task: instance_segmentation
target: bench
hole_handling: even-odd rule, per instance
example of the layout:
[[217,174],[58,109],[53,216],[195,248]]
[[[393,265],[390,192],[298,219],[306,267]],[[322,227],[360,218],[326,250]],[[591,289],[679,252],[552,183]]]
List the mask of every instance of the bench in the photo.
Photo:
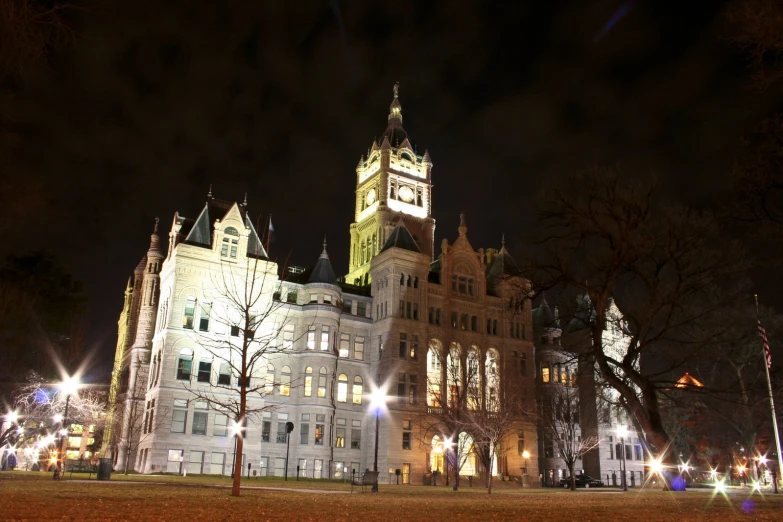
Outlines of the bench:
[[63,464],[63,475],[69,472],[69,479],[74,472],[77,473],[89,473],[89,479],[93,473],[97,473],[97,465],[93,465],[89,460],[81,460],[66,460]]
[[354,486],[361,487],[363,493],[366,486],[372,486],[374,491],[377,492],[377,488],[379,472],[367,470],[359,476],[353,476],[351,482],[351,494]]

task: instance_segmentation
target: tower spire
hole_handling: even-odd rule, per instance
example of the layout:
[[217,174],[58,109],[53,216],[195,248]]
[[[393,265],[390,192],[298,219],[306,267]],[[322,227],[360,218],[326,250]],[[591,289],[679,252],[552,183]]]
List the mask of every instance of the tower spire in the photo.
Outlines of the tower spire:
[[209,190],[207,195],[208,199],[212,199],[213,195],[212,194],[212,184],[209,185]]
[[401,105],[398,98],[399,94],[399,82],[396,82],[393,89],[394,95],[393,101],[390,106],[390,112],[388,118],[388,123],[389,127],[402,126],[402,122]]
[[327,248],[327,237],[325,233],[323,243],[323,249],[322,253],[320,257],[328,259]]

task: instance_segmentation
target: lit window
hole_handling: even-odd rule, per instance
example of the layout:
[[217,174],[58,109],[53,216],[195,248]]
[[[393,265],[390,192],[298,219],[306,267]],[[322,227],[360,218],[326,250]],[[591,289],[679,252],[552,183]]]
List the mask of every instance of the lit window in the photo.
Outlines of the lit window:
[[273,364],[268,364],[266,377],[265,388],[264,393],[268,395],[272,394],[274,390],[275,372],[275,368]]
[[347,389],[348,385],[347,380],[347,374],[340,374],[338,378],[337,400],[344,403],[347,402]]
[[322,329],[321,335],[320,350],[323,351],[328,351],[329,347],[329,327],[324,326]]
[[353,389],[353,403],[358,405],[362,404],[363,389],[363,382],[361,376],[357,376],[354,378]]
[[316,334],[315,329],[316,328],[311,326],[308,331],[307,334],[306,350],[314,350],[315,348],[315,336]]
[[193,351],[188,348],[183,348],[180,353],[178,360],[177,367],[177,380],[185,380],[189,381],[191,377],[192,363],[193,355]]
[[209,331],[209,326],[212,303],[205,302],[201,304],[199,323],[199,331],[204,332]]
[[317,393],[319,398],[324,398],[326,395],[326,391],[327,371],[323,366],[319,371],[319,375],[318,388]]
[[340,340],[339,357],[344,358],[348,358],[350,350],[350,334],[341,334]]
[[550,381],[550,369],[548,365],[544,364],[543,366],[542,364],[541,370],[542,382],[547,383],[551,382]]
[[312,367],[307,366],[305,370],[304,391],[304,396],[309,398],[312,394],[312,386],[313,372]]
[[185,304],[183,322],[183,328],[188,329],[193,329],[194,317],[195,313],[196,301],[195,297],[188,297]]
[[281,370],[281,381],[279,387],[280,395],[285,396],[290,396],[291,372],[290,367],[284,366]]

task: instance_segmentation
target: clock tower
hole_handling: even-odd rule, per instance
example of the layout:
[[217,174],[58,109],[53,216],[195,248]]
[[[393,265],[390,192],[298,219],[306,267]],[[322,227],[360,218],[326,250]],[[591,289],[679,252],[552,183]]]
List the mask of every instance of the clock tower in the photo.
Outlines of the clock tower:
[[433,252],[435,221],[432,217],[431,198],[431,171],[433,165],[428,152],[418,156],[402,124],[402,110],[398,96],[399,84],[395,84],[393,100],[390,107],[387,127],[380,139],[373,142],[367,157],[361,156],[356,169],[357,182],[356,191],[355,222],[350,225],[351,242],[348,273],[346,283],[358,285],[368,285],[370,262],[383,248],[389,235],[399,221],[403,221],[422,251],[432,258]]

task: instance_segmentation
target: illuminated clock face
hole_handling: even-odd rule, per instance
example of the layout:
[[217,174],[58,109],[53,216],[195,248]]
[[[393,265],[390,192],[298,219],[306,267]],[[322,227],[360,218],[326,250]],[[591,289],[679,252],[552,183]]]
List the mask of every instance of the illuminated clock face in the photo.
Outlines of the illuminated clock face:
[[366,201],[368,205],[372,205],[375,202],[376,198],[376,190],[374,189],[370,189],[367,194],[366,197]]
[[414,198],[414,194],[411,188],[407,186],[402,186],[399,190],[399,196],[402,201],[410,203]]

